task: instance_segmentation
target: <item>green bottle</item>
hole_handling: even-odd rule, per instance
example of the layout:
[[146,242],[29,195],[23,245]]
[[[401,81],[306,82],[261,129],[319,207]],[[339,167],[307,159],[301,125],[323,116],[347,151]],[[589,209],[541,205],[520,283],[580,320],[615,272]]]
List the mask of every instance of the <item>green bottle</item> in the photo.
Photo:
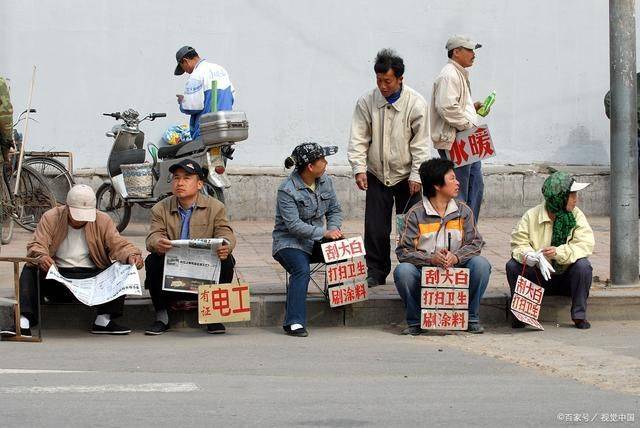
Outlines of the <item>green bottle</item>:
[[485,99],[483,105],[479,108],[477,112],[480,116],[485,117],[489,114],[491,106],[495,103],[496,91],[492,91],[490,95]]

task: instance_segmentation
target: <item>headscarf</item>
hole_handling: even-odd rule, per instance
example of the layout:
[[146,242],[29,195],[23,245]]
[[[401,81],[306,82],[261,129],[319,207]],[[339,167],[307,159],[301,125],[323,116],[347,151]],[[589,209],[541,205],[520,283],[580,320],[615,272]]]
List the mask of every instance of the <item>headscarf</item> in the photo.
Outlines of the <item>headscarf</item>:
[[545,199],[545,208],[556,217],[553,223],[553,229],[551,245],[556,247],[565,244],[568,236],[576,226],[576,220],[572,212],[567,211],[566,207],[572,183],[575,181],[568,173],[558,171],[549,176],[544,182],[542,188],[542,193]]

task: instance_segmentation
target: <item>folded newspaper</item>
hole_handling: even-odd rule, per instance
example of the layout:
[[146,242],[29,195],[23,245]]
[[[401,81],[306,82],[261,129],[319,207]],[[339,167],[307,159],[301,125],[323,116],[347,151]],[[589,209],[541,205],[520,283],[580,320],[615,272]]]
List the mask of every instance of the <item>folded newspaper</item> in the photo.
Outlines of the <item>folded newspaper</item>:
[[172,247],[165,255],[163,285],[163,290],[197,294],[199,285],[217,284],[219,280],[221,262],[217,255],[217,248],[224,243],[228,244],[227,240],[220,238],[210,238],[208,239],[171,240]]
[[73,279],[67,278],[60,274],[55,265],[52,265],[46,275],[46,279],[52,279],[65,285],[74,295],[78,300],[86,305],[91,306],[99,305],[113,300],[116,298],[126,294],[133,295],[141,295],[142,293],[139,275],[136,266],[116,262],[108,268],[97,275],[93,277],[84,279]]

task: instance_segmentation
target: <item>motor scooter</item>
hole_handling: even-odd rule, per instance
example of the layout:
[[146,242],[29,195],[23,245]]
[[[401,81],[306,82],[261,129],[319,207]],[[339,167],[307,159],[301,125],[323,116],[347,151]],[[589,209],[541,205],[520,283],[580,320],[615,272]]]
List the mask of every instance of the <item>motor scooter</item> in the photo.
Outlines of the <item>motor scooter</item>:
[[148,144],[147,148],[152,160],[153,185],[151,194],[145,197],[131,196],[127,190],[121,166],[129,164],[141,164],[145,162],[146,154],[144,147],[144,133],[138,126],[145,120],[153,121],[157,118],[166,117],[166,113],[151,113],[140,120],[138,111],[128,109],[122,112],[102,113],[121,122],[106,133],[107,137],[113,138],[113,145],[107,161],[107,170],[110,180],[100,186],[96,194],[97,208],[110,215],[118,231],[124,231],[130,220],[132,206],[136,204],[148,209],[172,193],[170,166],[188,158],[197,162],[209,171],[202,191],[224,203],[224,189],[231,187],[226,172],[226,161],[232,157],[234,143],[248,139],[248,124],[245,113],[234,111],[220,111],[202,115],[200,119],[201,135],[194,140],[167,147],[159,147],[154,144]]

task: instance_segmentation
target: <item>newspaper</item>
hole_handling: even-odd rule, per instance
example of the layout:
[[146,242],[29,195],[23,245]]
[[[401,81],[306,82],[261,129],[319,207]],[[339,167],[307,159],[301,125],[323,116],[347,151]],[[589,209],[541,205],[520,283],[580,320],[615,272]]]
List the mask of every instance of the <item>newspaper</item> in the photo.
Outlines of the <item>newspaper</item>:
[[142,291],[137,269],[134,265],[123,264],[116,262],[96,276],[84,279],[69,279],[60,274],[55,265],[52,265],[46,275],[46,279],[52,279],[65,285],[74,295],[79,301],[88,306],[94,306],[109,302],[125,294],[134,295],[141,295]]
[[221,238],[211,238],[209,239],[171,240],[172,248],[165,254],[163,284],[163,290],[197,294],[199,285],[217,284],[219,280],[221,263],[217,255],[217,248],[227,241]]

